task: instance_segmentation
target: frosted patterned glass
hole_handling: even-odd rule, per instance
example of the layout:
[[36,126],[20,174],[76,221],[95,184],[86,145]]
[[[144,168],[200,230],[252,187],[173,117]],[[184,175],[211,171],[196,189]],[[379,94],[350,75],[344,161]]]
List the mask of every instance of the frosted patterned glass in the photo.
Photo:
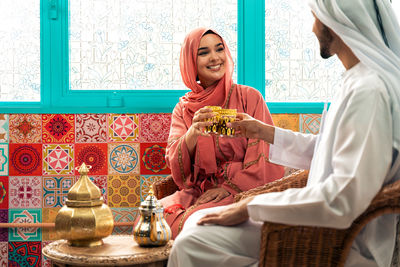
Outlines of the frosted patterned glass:
[[237,0],[92,0],[69,0],[70,12],[70,84],[71,90],[89,90],[93,89],[102,90],[151,89],[185,89],[179,70],[179,58],[180,46],[186,34],[193,29],[200,26],[214,28],[226,40],[236,63],[237,45]]
[[0,95],[0,101],[40,101],[40,0],[1,0],[0,3]]
[[266,13],[265,17],[266,55],[266,90],[265,95],[267,101],[284,102],[311,102],[330,101],[336,89],[340,87],[341,83],[341,75],[345,70],[336,56],[326,59],[321,59],[318,41],[312,32],[312,27],[314,20],[310,9],[304,0],[265,0]]

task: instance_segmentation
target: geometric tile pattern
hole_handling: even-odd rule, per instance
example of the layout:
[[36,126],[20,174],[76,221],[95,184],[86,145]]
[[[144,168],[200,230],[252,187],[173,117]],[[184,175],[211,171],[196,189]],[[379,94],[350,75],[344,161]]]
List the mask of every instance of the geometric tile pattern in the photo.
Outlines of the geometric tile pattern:
[[9,208],[41,208],[42,196],[42,184],[41,177],[9,177]]
[[[134,222],[138,214],[138,209],[136,208],[111,208],[111,209],[113,216],[115,222]],[[133,228],[133,226],[115,226],[113,230],[113,234],[132,234]]]
[[299,131],[299,115],[297,114],[272,114],[271,113],[274,124],[274,125],[279,127],[297,132]]
[[42,246],[41,242],[10,242],[8,248],[8,262],[9,266],[41,266],[42,256],[41,250]]
[[8,148],[8,144],[1,144],[0,142],[0,174],[1,176],[8,175],[8,164],[9,166],[8,160],[8,156],[9,152]]
[[0,177],[0,209],[8,209],[9,205],[9,177],[1,176]]
[[[80,143],[82,144],[75,144],[75,166],[79,167],[83,162],[87,165],[90,165],[91,167],[89,174],[92,175],[107,175],[107,143],[90,143],[86,144]],[[75,175],[79,175],[78,170],[75,170]]]
[[138,136],[139,130],[138,132],[139,120],[137,114],[109,114],[109,142],[130,142],[138,140]]
[[5,114],[0,114],[0,142],[3,143],[8,143],[9,141],[9,115]]
[[170,169],[167,167],[165,157],[167,143],[140,143],[141,159],[141,174],[166,174],[170,173]]
[[74,115],[68,114],[42,114],[42,119],[43,143],[73,143],[75,139],[75,128]]
[[76,143],[89,143],[98,142],[98,143],[107,141],[107,114],[76,114]]
[[148,195],[149,190],[154,182],[164,179],[167,175],[142,175],[140,181],[140,198],[142,202]]
[[5,267],[9,266],[8,263],[8,242],[0,242],[0,265],[1,267]]
[[[42,210],[40,209],[9,209],[9,223],[36,223],[41,222],[41,218]],[[9,241],[41,241],[41,228],[23,227],[17,228],[9,228]]]
[[300,128],[300,132],[305,133],[318,134],[319,132],[321,120],[321,114],[300,114],[300,122],[299,120]]
[[9,160],[10,164],[9,167],[9,171],[10,175],[19,175],[23,176],[32,175],[42,175],[42,144],[9,144]]
[[73,145],[63,144],[53,144],[49,145],[43,145],[43,175],[66,175],[74,173],[74,154]]
[[160,114],[140,114],[140,142],[167,142],[168,138],[171,121],[171,114],[167,113]]
[[109,159],[109,169],[108,174],[140,174],[140,170],[139,157],[140,153],[139,148],[140,148],[139,143],[108,143]]
[[75,176],[49,176],[43,177],[43,208],[47,208],[62,207],[65,203],[67,196],[68,192],[74,183],[75,181]]
[[130,175],[113,175],[108,177],[108,205],[111,207],[138,207],[140,202],[140,176]]
[[11,114],[9,118],[9,122],[10,140],[11,143],[41,143],[42,139],[41,119],[41,115],[35,114]]
[[[6,209],[0,209],[0,223],[8,223],[8,210]],[[8,240],[8,229],[6,228],[0,228],[0,242],[7,242]]]

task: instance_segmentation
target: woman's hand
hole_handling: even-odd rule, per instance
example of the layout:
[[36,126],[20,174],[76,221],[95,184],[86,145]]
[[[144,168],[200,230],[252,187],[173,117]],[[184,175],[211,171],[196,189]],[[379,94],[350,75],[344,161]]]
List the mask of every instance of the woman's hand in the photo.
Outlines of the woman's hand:
[[247,221],[249,217],[247,209],[247,205],[253,198],[252,196],[241,201],[232,204],[228,206],[223,210],[217,213],[211,213],[206,215],[198,221],[198,225],[211,224],[216,224],[220,225],[229,226],[236,225]]
[[198,136],[203,135],[208,136],[208,135],[204,130],[206,126],[211,126],[213,122],[205,121],[203,120],[214,117],[215,115],[211,109],[210,108],[206,108],[204,107],[195,112],[195,113],[192,120],[192,124],[185,135],[185,141],[189,151],[190,155],[193,156],[194,149],[197,143],[197,140]]
[[235,135],[254,139],[261,139],[266,141],[269,143],[273,144],[274,134],[275,131],[273,126],[266,124],[256,119],[245,113],[238,113],[236,117],[237,121],[232,122],[227,124],[228,127],[233,127],[235,130]]
[[221,200],[230,195],[230,193],[226,190],[223,188],[217,187],[219,188],[213,188],[208,190],[197,199],[196,204],[202,204],[210,202],[217,202]]

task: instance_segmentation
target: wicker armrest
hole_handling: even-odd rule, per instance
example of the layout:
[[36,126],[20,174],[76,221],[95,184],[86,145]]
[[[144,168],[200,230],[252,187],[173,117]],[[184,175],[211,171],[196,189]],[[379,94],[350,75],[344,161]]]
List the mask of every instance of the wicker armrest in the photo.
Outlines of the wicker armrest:
[[259,187],[240,193],[235,196],[235,203],[247,197],[256,195],[264,193],[273,192],[283,191],[289,188],[297,188],[306,186],[309,171],[305,170],[300,170],[295,172],[294,172],[287,176]]
[[373,200],[367,210],[358,217],[348,229],[338,229],[318,227],[298,226],[294,226],[265,222],[262,231],[260,257],[260,266],[338,266],[344,266],[346,260],[352,244],[355,238],[365,225],[375,218],[384,214],[395,213],[400,213],[400,181],[387,185],[381,190]]
[[177,185],[175,183],[171,175],[164,178],[153,183],[152,186],[154,194],[155,195],[157,199],[161,199],[172,194],[178,190],[179,189]]

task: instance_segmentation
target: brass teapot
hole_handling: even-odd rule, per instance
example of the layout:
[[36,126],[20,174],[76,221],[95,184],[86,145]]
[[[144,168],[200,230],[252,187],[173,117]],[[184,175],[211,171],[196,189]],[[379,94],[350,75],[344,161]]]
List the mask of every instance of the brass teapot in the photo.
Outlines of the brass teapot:
[[134,229],[133,235],[135,240],[139,246],[149,247],[147,246],[161,246],[167,244],[171,237],[171,230],[164,217],[163,214],[164,209],[161,204],[154,195],[153,190],[149,189],[149,194],[143,202],[141,202],[139,209],[140,213],[140,217],[138,222]]

